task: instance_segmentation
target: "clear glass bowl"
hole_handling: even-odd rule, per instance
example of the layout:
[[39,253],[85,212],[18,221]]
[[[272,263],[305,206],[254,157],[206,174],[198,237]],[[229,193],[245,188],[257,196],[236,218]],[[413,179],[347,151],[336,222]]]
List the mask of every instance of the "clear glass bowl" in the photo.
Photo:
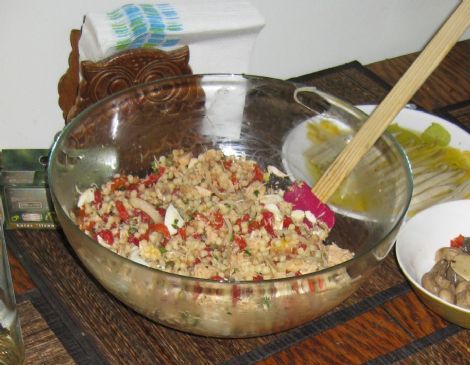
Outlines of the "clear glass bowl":
[[[338,305],[354,292],[388,254],[409,205],[412,192],[412,176],[406,155],[392,137],[385,135],[378,141],[355,171],[358,176],[366,176],[369,182],[364,199],[374,203],[365,210],[356,210],[353,204],[341,204],[341,199],[334,199],[337,222],[328,239],[355,252],[354,258],[342,264],[314,273],[289,278],[254,282],[218,282],[166,273],[129,260],[105,248],[80,231],[70,217],[78,198],[77,188],[82,191],[92,184],[102,184],[118,172],[140,174],[146,172],[154,158],[180,147],[198,153],[209,147],[215,147],[231,155],[244,155],[255,160],[263,166],[274,165],[297,178],[312,180],[306,172],[303,152],[310,144],[304,133],[307,123],[327,119],[354,133],[365,117],[361,111],[334,97],[316,90],[298,93],[299,104],[293,97],[298,85],[285,81],[251,76],[229,75],[197,75],[166,79],[137,86],[116,94],[88,108],[67,125],[53,146],[50,158],[48,174],[51,193],[60,223],[73,249],[91,274],[116,298],[143,315],[163,325],[196,334],[220,337],[247,337],[267,334],[289,329],[311,320]],[[330,142],[339,151],[348,138],[340,138]],[[347,181],[344,186],[361,186]]]

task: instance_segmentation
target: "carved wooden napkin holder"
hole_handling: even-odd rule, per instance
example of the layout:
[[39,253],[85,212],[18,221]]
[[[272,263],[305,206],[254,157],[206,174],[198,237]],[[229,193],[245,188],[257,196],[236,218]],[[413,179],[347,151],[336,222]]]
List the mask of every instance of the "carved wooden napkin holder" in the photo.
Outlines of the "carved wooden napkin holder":
[[68,61],[69,67],[58,83],[59,103],[66,123],[88,106],[116,92],[138,84],[178,75],[193,74],[189,64],[189,48],[185,46],[173,51],[167,52],[157,49],[142,48],[124,51],[98,62],[84,61],[80,64],[78,44],[80,37],[80,30],[71,30],[70,41],[72,49]]

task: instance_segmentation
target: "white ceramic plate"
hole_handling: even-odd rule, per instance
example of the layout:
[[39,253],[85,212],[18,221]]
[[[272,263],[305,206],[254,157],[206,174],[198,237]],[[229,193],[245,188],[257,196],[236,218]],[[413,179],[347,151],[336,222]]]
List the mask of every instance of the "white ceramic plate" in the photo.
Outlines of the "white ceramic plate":
[[465,309],[446,302],[437,296],[424,289],[421,285],[421,277],[432,268],[436,251],[440,248],[450,245],[450,240],[461,234],[465,236],[470,236],[470,200],[456,200],[435,205],[418,213],[407,221],[402,227],[397,237],[396,246],[396,251],[398,263],[401,269],[414,288],[418,290],[418,294],[423,298],[425,303],[444,317],[454,322],[461,320],[467,321],[460,324],[468,328],[470,321],[470,309]]
[[[470,150],[470,134],[458,126],[438,116],[414,109],[408,108],[404,108],[399,113],[393,122],[402,127],[413,130],[417,132],[422,132],[433,123],[437,123],[441,125],[450,133],[451,137],[450,146],[456,148],[463,150]],[[375,109],[376,105],[357,105],[356,107],[369,114]]]

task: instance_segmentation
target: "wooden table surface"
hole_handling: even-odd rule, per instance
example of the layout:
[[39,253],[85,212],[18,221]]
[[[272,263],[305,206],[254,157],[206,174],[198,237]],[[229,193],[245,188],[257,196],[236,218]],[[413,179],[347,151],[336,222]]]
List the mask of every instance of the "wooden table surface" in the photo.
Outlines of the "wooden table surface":
[[[459,364],[470,363],[470,332],[445,321],[428,310],[410,290],[391,255],[374,274],[373,280],[383,280],[381,288],[375,288],[371,282],[337,311],[290,333],[247,340],[230,340],[210,339],[187,335],[154,324],[129,310],[111,297],[81,268],[72,253],[65,259],[58,256],[55,261],[64,268],[78,265],[80,277],[73,270],[62,269],[56,272],[34,247],[40,247],[42,251],[52,250],[43,255],[52,256],[60,249],[67,250],[66,240],[60,231],[25,231],[7,232],[14,284],[26,347],[27,364],[121,363],[136,364],[144,363],[243,364],[251,363],[268,364],[317,364],[390,363],[394,362],[432,364],[448,363]],[[424,110],[446,116],[470,127],[470,40],[458,44],[412,100]],[[95,298],[104,301],[116,311],[113,318],[126,318],[115,325],[109,324],[108,330],[93,323],[102,313],[93,318],[93,307],[81,314],[72,290],[67,292],[68,285],[75,280],[86,280],[81,283],[85,295],[95,290]],[[387,87],[393,85],[417,55],[408,55],[365,66],[368,76],[384,88],[378,95],[384,95]],[[126,338],[132,338],[132,328],[144,327],[140,341],[145,342],[149,337],[153,353],[140,356],[138,350],[127,356],[123,354]],[[322,84],[322,72],[313,74],[317,83]],[[351,100],[358,103],[368,100]]]

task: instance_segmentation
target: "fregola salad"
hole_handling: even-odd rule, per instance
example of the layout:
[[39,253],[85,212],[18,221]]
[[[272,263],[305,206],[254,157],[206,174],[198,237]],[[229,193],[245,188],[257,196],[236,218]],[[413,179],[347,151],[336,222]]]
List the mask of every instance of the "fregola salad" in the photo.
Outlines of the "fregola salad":
[[168,155],[155,160],[151,167],[152,172],[145,177],[116,175],[112,180],[100,186],[93,186],[80,193],[75,216],[80,229],[110,250],[139,263],[165,271],[187,276],[222,281],[255,281],[294,276],[312,272],[341,263],[353,257],[353,253],[334,244],[325,244],[325,240],[334,222],[334,214],[316,199],[306,184],[292,183],[287,176],[272,166],[264,171],[252,160],[224,155],[221,151],[209,150],[196,157],[182,150],[175,150]]

